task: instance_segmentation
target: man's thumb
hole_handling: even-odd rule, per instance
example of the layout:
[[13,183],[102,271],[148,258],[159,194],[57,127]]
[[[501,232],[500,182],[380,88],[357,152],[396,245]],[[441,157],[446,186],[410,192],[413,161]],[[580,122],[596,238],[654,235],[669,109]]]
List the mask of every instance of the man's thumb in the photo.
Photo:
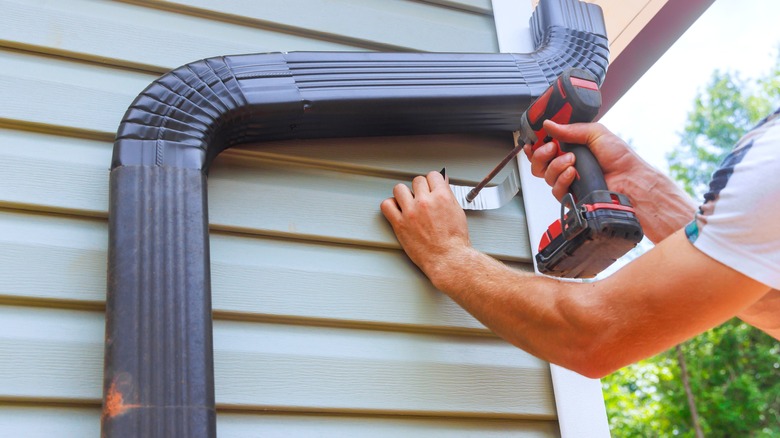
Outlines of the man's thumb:
[[568,143],[586,144],[588,139],[588,131],[585,125],[581,124],[559,124],[551,120],[546,120],[543,125],[548,135],[560,141]]

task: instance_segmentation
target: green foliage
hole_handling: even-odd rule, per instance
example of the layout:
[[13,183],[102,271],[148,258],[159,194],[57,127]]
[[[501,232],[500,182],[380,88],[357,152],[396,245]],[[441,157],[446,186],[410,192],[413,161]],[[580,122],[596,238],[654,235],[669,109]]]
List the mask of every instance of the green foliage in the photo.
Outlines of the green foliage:
[[711,175],[718,165],[743,134],[780,104],[780,57],[778,61],[767,76],[752,82],[741,79],[737,73],[715,71],[705,91],[698,93],[681,136],[681,144],[667,158],[669,162],[671,177],[682,183],[684,188],[698,199],[705,191]]
[[689,341],[683,346],[688,365],[692,373],[691,380],[694,393],[698,398],[698,408],[703,421],[702,426],[707,436],[780,436],[780,343],[762,332],[734,319]]
[[[687,342],[683,347],[703,431],[707,437],[769,437],[780,436],[780,343],[762,332],[734,319]],[[669,436],[694,437],[685,393],[680,380],[680,371],[674,349],[617,371],[602,381],[612,434],[616,437],[664,437]]]
[[[734,319],[687,342],[682,346],[703,431],[707,437],[780,437],[780,342],[738,320]],[[749,82],[730,72],[714,72],[707,89],[697,95],[680,139],[682,143],[668,157],[671,175],[699,200],[706,190],[711,174],[741,136],[761,119],[780,105],[780,56],[774,68],[766,77]],[[695,436],[675,351],[671,350],[618,371],[604,379],[603,387],[613,436],[618,437],[691,437]]]
[[675,376],[672,369],[674,365],[661,356],[658,356],[621,369],[604,379],[602,385],[609,416],[610,428],[613,436],[619,437],[644,436],[656,436],[659,431],[667,431],[674,429],[674,423],[665,412],[667,408],[664,395],[661,391],[667,385],[669,380],[674,380]]

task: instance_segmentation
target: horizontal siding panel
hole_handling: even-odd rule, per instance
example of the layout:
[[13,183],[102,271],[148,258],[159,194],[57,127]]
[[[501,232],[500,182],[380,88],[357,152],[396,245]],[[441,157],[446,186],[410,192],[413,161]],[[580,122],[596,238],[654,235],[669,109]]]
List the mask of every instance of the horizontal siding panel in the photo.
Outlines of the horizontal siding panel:
[[40,209],[47,210],[58,209],[79,211],[82,215],[107,216],[109,169],[112,151],[110,143],[39,134],[5,129],[0,129],[0,204],[26,205],[31,209]]
[[43,438],[87,438],[100,436],[100,409],[96,407],[91,408],[83,407],[57,407],[0,405],[0,431],[4,437]]
[[[270,437],[287,438],[321,436],[331,436],[361,438],[367,436],[378,438],[396,438],[400,436],[417,436],[451,438],[470,437],[501,438],[506,437],[529,438],[542,438],[560,436],[554,421],[456,419],[350,416],[332,416],[297,414],[273,414],[251,415],[219,412],[217,418],[217,435],[221,438],[243,438]],[[100,436],[100,408],[88,408],[12,406],[0,406],[0,430],[5,436],[31,438],[87,438]]]
[[132,102],[157,76],[111,68],[71,62],[5,51],[0,51],[0,91],[4,96],[0,111],[0,119],[6,119],[10,121],[50,126],[54,129],[77,130],[97,133],[112,139],[124,114]]
[[[223,154],[211,169],[209,183],[209,216],[213,228],[253,234],[290,236],[311,240],[356,243],[363,245],[398,248],[398,244],[389,226],[379,211],[381,201],[390,196],[395,184],[408,181],[413,174],[388,173],[376,159],[361,159],[361,150],[375,158],[378,148],[367,144],[362,149],[354,139],[347,148],[333,148],[331,167],[321,161],[317,167],[283,160],[269,160],[251,153]],[[0,204],[30,206],[25,208],[77,211],[87,215],[105,216],[107,209],[108,169],[111,155],[110,144],[0,129]],[[505,260],[528,261],[530,253],[521,198],[517,198],[497,211],[467,213],[474,246]],[[395,139],[395,143],[405,145],[395,152],[385,138],[380,145],[397,162],[402,162],[404,154],[412,149],[420,151],[419,167],[437,168],[451,158],[465,167],[466,160],[478,153],[479,144],[468,146],[451,145],[448,149],[440,148],[442,142],[417,137]],[[387,173],[385,177],[360,174],[359,169],[347,169],[336,163],[342,155],[358,162],[373,162],[364,172]],[[304,149],[327,149],[339,140],[310,141]],[[502,149],[493,147],[490,163],[496,161]],[[363,139],[363,144],[375,141]]]
[[0,399],[51,399],[74,402],[83,401],[95,402],[100,399],[102,391],[102,376],[104,325],[102,312],[72,311],[9,306],[0,306]]
[[492,16],[492,0],[417,0],[423,2],[460,9]]
[[107,246],[108,242],[107,223],[103,220],[85,220],[63,217],[11,213],[0,210],[0,279],[0,297],[5,301],[27,301],[34,299],[89,303],[103,305],[106,296]]
[[[485,331],[483,327],[445,295],[437,291],[401,252],[273,239],[249,239],[212,232],[211,241],[213,307],[218,314],[236,318],[314,319],[366,324],[404,325],[427,329]],[[107,230],[105,222],[98,220],[82,220],[0,212],[0,279],[0,300],[19,302],[42,300],[71,303],[75,306],[102,306],[105,299]]]
[[449,298],[435,289],[419,270],[400,252],[349,248],[339,246],[296,243],[277,240],[242,239],[230,236],[212,236],[214,309],[243,314],[346,321],[368,324],[400,324],[426,329],[464,329],[485,330],[482,326]]
[[[240,231],[260,230],[264,234],[292,235],[297,237],[395,248],[398,244],[391,228],[379,210],[381,201],[391,196],[393,185],[408,179],[379,178],[355,174],[348,174],[319,169],[260,162],[250,165],[225,160],[211,169],[209,185],[209,216],[214,227],[222,229],[218,224],[228,224],[225,229]],[[475,247],[503,259],[528,262],[530,254],[521,198],[517,197],[501,209],[485,212],[468,213],[470,234]]]
[[[232,150],[226,157],[239,157],[289,160],[306,165],[339,167],[348,172],[356,172],[410,176],[423,174],[446,167],[448,175],[454,184],[475,185],[514,147],[512,133],[497,135],[474,135],[470,134],[358,138],[325,139],[316,141],[275,141],[243,146]],[[493,183],[499,183],[510,174],[512,165],[508,165],[494,179]]]
[[[555,415],[548,364],[496,339],[443,336],[286,325],[215,321],[214,332],[216,396],[219,407],[304,411],[363,412],[441,416],[473,416],[553,419]],[[102,313],[95,312],[2,306],[0,310],[0,399],[80,400],[93,403],[100,398],[104,325]]]
[[360,49],[354,45],[320,40],[285,32],[250,27],[189,15],[167,12],[122,2],[94,0],[45,1],[41,0],[0,0],[0,45],[37,50],[45,53],[62,54],[117,65],[127,65],[162,72],[199,59],[220,55],[289,51],[339,51]]
[[379,411],[403,414],[553,417],[555,413],[550,386],[549,365],[498,339],[455,337],[279,325],[223,322],[216,326],[214,332],[217,399],[219,403],[233,407],[276,406],[305,411],[312,408],[368,412]]
[[368,437],[379,438],[415,437],[438,438],[464,438],[469,437],[492,438],[547,438],[560,436],[557,423],[553,421],[489,420],[456,418],[441,419],[419,418],[365,417],[282,415],[260,415],[254,416],[235,414],[222,414],[217,417],[217,429],[219,438],[255,438],[259,436],[273,438],[304,437],[323,436],[327,437],[360,438]]
[[470,13],[483,7],[485,2],[451,2],[444,4],[404,0],[286,0],[282,8],[276,0],[224,0],[217,2],[206,0],[134,0],[134,3],[173,10],[192,11],[202,15],[223,19],[227,18],[259,27],[269,26],[300,32],[323,34],[336,39],[356,40],[370,46],[375,45],[408,50],[451,52],[498,52],[495,25],[491,14]]

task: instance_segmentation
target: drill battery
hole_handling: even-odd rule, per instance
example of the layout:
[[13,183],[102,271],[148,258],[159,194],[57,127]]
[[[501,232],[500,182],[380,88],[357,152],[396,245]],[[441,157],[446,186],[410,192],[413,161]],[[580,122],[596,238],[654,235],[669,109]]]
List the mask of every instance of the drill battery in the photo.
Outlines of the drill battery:
[[624,195],[606,190],[595,190],[576,204],[571,193],[564,196],[561,203],[561,217],[548,227],[547,231],[542,236],[536,258],[538,270],[551,276],[571,278],[592,278],[630,250],[643,238],[643,231],[628,198]]

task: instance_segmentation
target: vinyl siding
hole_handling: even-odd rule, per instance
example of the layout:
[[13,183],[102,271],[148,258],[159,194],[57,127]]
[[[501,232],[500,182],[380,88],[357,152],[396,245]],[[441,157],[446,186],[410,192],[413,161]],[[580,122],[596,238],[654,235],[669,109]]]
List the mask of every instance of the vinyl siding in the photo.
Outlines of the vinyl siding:
[[[221,154],[209,172],[209,204],[214,315],[215,371],[219,436],[422,436],[557,436],[558,428],[548,365],[499,340],[444,295],[435,290],[405,256],[377,207],[397,182],[408,182],[414,175],[445,166],[458,183],[473,183],[512,146],[508,136],[434,136],[282,142],[246,146]],[[222,54],[301,50],[497,51],[489,0],[360,0],[275,2],[239,0],[113,1],[70,0],[66,2],[0,0],[0,93],[0,312],[0,436],[99,436],[106,273],[108,177],[113,135],[126,108],[140,91],[163,71],[197,59]],[[521,199],[499,210],[468,214],[474,245],[520,269],[529,269],[530,251]]]
[[[289,415],[269,413],[258,415],[249,415],[237,412],[220,414],[217,430],[219,438],[249,438],[260,437],[283,438],[294,436],[323,436],[396,438],[400,436],[419,436],[445,438],[460,436],[538,438],[554,436],[556,431],[552,423],[497,420],[488,422],[468,419],[459,420],[413,417],[392,418],[360,416]],[[27,438],[48,438],[52,436],[86,437],[99,435],[99,414],[96,410],[85,408],[67,408],[53,407],[37,408],[26,406],[8,408],[0,411],[0,424],[10,436],[23,436]]]

